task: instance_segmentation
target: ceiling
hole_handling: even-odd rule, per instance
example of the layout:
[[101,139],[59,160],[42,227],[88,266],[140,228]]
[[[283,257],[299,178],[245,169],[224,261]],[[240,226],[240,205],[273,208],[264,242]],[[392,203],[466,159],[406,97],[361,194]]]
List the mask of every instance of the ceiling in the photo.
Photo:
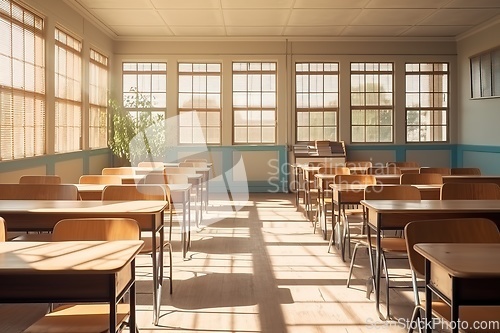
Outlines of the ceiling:
[[64,0],[69,4],[117,40],[155,39],[210,38],[295,38],[299,39],[318,38],[389,37],[406,38],[411,37],[444,38],[453,39],[500,19],[500,0]]

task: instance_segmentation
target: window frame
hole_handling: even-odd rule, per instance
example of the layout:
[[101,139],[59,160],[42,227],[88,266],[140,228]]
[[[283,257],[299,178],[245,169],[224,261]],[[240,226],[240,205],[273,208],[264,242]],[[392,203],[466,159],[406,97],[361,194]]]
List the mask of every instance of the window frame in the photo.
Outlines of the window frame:
[[[178,99],[177,108],[179,134],[178,139],[178,145],[198,145],[203,144],[209,146],[220,146],[222,143],[222,93],[223,95],[222,87],[223,67],[222,63],[216,62],[188,62],[180,61],[177,63],[178,75],[178,86],[177,95]],[[194,127],[191,119],[191,125],[183,125],[184,115],[189,112],[198,115],[198,112],[205,112],[205,125],[200,124],[201,130],[205,130],[203,142],[195,142],[195,136],[193,131]],[[195,92],[194,85],[194,76],[205,76],[205,91]],[[208,92],[208,77],[217,76],[219,80],[218,92]],[[191,91],[181,91],[181,76],[191,76]],[[180,107],[181,99],[181,94],[191,94],[191,108]],[[194,107],[194,95],[205,95],[205,108]],[[208,142],[207,137],[208,129],[218,129],[218,138],[217,142]],[[217,125],[208,126],[208,113],[219,113],[219,121]],[[218,104],[219,108],[208,107],[208,96],[218,94],[219,99]],[[191,142],[182,142],[182,130],[191,128]],[[191,71],[182,71],[180,67],[191,65]],[[218,71],[208,71],[211,66],[218,66]],[[194,70],[200,66],[205,67],[205,71]]]
[[[500,98],[500,46],[499,46],[469,57],[470,81],[470,99],[477,99]],[[487,84],[490,86],[483,86],[483,84]],[[488,88],[489,92],[484,91]],[[486,75],[487,79],[483,77]]]
[[[109,58],[100,52],[90,47],[89,64],[89,97],[88,120],[89,148],[92,149],[106,148],[108,145],[108,121],[109,117],[108,110],[108,96],[109,74]],[[93,108],[97,108],[99,123],[97,127],[92,125]],[[104,133],[103,139],[99,136],[98,144],[94,146],[91,144],[96,135],[92,133],[93,128],[97,133]],[[93,66],[96,66],[97,83],[94,84],[93,79]],[[101,77],[104,73],[105,77],[105,82],[104,87],[102,86]],[[97,99],[97,103],[94,103],[94,97]],[[104,122],[99,118],[104,117]],[[105,95],[103,100],[101,94]],[[96,91],[97,96],[93,96]],[[103,112],[103,116],[99,114]]]
[[[299,144],[319,140],[339,141],[340,133],[339,129],[340,111],[340,62],[325,62],[317,61],[313,62],[302,61],[294,63],[294,74],[295,84],[294,88],[295,108],[295,142]],[[323,88],[320,93],[323,94],[323,107],[315,107],[299,108],[297,107],[298,103],[297,101],[299,92],[297,90],[297,75],[307,75],[310,83],[310,76],[319,74],[323,75]],[[299,116],[299,112],[307,112],[309,115],[309,120],[312,113],[321,112],[323,119],[323,136],[320,138],[315,138],[311,136],[311,125],[309,121],[309,126],[300,126],[301,127],[308,127],[309,131],[308,140],[304,141],[299,140]],[[325,126],[325,112],[331,112],[335,113],[334,119],[335,119],[333,127],[335,134],[335,140],[325,138],[325,128],[330,126]],[[331,75],[336,76],[336,91],[330,92],[325,92],[324,85],[326,75]],[[333,107],[329,108],[324,106],[324,93],[331,93],[337,95],[337,107]],[[320,63],[323,67],[323,71],[317,71],[311,70],[311,65],[319,65]],[[308,65],[308,71],[297,71],[297,65]],[[325,70],[324,65],[333,65],[337,70]],[[310,98],[311,93],[319,93],[310,91],[310,84],[308,83],[308,89],[307,94]]]
[[[350,62],[350,140],[351,144],[394,144],[395,140],[395,89],[395,67],[394,62]],[[391,74],[391,86],[392,90],[389,92],[383,92],[379,89],[377,91],[373,91],[370,93],[376,93],[378,97],[378,101],[377,105],[367,105],[366,100],[366,95],[367,75],[378,75],[379,88],[380,87],[380,76]],[[357,93],[364,93],[365,97],[365,104],[358,106],[353,106],[353,73],[361,74],[364,75],[364,91],[360,91]],[[363,125],[356,125],[364,128],[364,141],[354,141],[353,138],[354,127],[353,122],[353,112],[357,110],[365,112],[364,121]],[[367,125],[366,116],[366,111],[370,110],[378,110],[378,120],[379,124],[375,125]],[[381,126],[391,127],[391,141],[380,141],[380,130]],[[380,115],[382,110],[390,110],[391,120],[391,125],[380,125]],[[371,127],[378,127],[378,140],[374,141],[367,141],[367,128]],[[380,95],[390,93],[392,102],[391,105],[381,105],[380,100]],[[364,70],[353,71],[353,64],[363,65]],[[367,65],[378,66],[379,70],[367,70]],[[392,70],[380,70],[381,65],[390,66]]]
[[[450,106],[450,64],[447,62],[406,62],[405,67],[405,143],[447,143],[450,139],[450,128],[449,124]],[[428,124],[427,127],[435,128],[438,126],[444,126],[446,132],[444,140],[421,140],[421,133],[423,125],[419,122],[418,129],[419,127],[419,141],[409,141],[408,134],[409,127],[417,126],[418,125],[408,125],[408,115],[409,111],[419,111],[419,118],[420,120],[422,111],[441,111],[446,113],[445,118],[445,122],[437,125],[432,120],[432,124]],[[437,94],[446,94],[446,107],[434,107],[436,106],[423,107],[419,106],[415,107],[408,107],[408,95],[416,92],[408,92],[407,84],[408,82],[408,76],[414,76],[419,75],[419,86],[418,93],[420,106],[422,100],[421,95],[423,93],[429,93],[432,97],[431,99],[434,103]],[[433,79],[431,79],[433,87],[432,91],[426,92],[421,92],[421,82],[420,77],[423,75],[431,75]],[[446,91],[438,91],[437,93],[435,89],[436,77],[446,75]],[[418,65],[421,70],[422,65],[432,65],[433,70],[407,71],[407,65]],[[446,65],[446,70],[436,70],[435,67],[441,65]],[[436,134],[432,134],[433,139]],[[433,116],[430,118],[434,119],[436,117]]]
[[[232,79],[233,83],[232,90],[232,109],[233,117],[232,121],[233,125],[232,132],[232,145],[275,145],[277,137],[277,62],[255,61],[232,61]],[[245,90],[235,90],[234,79],[236,75],[245,75],[247,83]],[[260,79],[260,90],[249,90],[248,85],[250,75],[258,75]],[[263,79],[264,75],[270,75],[274,76],[274,90],[263,90]],[[274,93],[274,107],[263,107],[263,93]],[[237,125],[235,121],[237,111],[247,111],[247,125]],[[248,116],[251,111],[260,111],[260,125],[249,125],[249,116]],[[263,111],[274,111],[274,120],[272,125],[263,125]],[[249,106],[250,93],[260,93],[260,107],[253,107]],[[260,128],[260,141],[249,141],[249,128]],[[274,140],[271,142],[263,142],[263,132],[264,128],[273,128]],[[246,135],[247,141],[236,142],[236,135],[237,127],[242,129],[246,127],[247,133]],[[246,94],[246,106],[235,106],[235,93]],[[235,64],[246,65],[246,70],[235,70]],[[274,66],[274,69],[265,70],[262,68],[264,64]],[[260,70],[250,68],[255,64],[260,64]]]

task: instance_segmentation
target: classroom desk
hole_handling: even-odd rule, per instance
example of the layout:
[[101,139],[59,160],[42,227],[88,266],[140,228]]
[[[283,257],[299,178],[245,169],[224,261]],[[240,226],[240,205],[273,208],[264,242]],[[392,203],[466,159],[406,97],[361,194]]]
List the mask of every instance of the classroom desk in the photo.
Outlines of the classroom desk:
[[[175,207],[177,203],[181,205],[182,211],[181,238],[183,259],[184,258],[189,250],[191,242],[190,228],[191,222],[191,210],[190,206],[191,200],[190,194],[191,184],[168,184],[172,201]],[[88,199],[91,198],[99,198],[98,201],[102,196],[102,192],[107,185],[105,184],[74,184],[78,189],[80,196],[83,200],[97,200],[95,199]]]
[[[432,322],[432,294],[436,295],[451,306],[451,323],[458,323],[460,305],[500,305],[500,248],[500,244],[486,244],[434,243],[432,244],[415,244],[414,249],[426,259],[426,316],[427,322]],[[453,333],[459,333],[459,326],[455,325],[451,327]],[[427,332],[432,332],[432,327],[428,327]],[[494,320],[499,318],[491,318]]]
[[[495,183],[500,185],[500,176],[473,175],[443,175],[443,183],[452,182],[477,183],[485,183],[483,182],[491,183]],[[388,174],[390,175],[376,175],[377,183],[390,184],[400,184],[400,175]]]
[[[332,198],[333,206],[337,208],[337,216],[335,213],[335,209],[332,210],[332,223],[334,222],[339,223],[339,220],[335,220],[335,216],[340,220],[340,211],[344,205],[358,205],[364,198],[364,189],[369,185],[363,184],[331,184],[329,185],[332,190]],[[411,185],[420,190],[421,198],[424,200],[440,200],[440,192],[442,185],[435,184],[437,185]],[[325,218],[324,225],[325,234],[327,231],[327,224]],[[391,184],[381,184],[385,186],[398,186]],[[339,244],[343,250],[342,243]]]
[[482,217],[491,219],[500,227],[500,200],[414,200],[362,200],[361,204],[366,207],[367,214],[368,230],[368,239],[370,239],[371,229],[375,230],[376,236],[375,286],[376,300],[376,308],[381,319],[385,319],[379,310],[380,300],[379,286],[380,282],[381,256],[380,241],[381,235],[384,230],[403,230],[407,223],[416,220],[473,217]]
[[0,243],[0,278],[2,286],[0,290],[0,303],[74,303],[105,302],[110,304],[109,332],[116,332],[117,325],[116,306],[126,293],[130,289],[130,327],[136,328],[135,293],[135,257],[143,246],[143,241],[107,241],[31,242],[6,242]]
[[[152,321],[156,323],[159,316],[161,293],[163,281],[163,246],[158,247],[156,234],[159,233],[159,245],[164,243],[164,211],[169,203],[165,201],[97,201],[67,200],[63,201],[45,200],[0,200],[0,215],[6,220],[9,231],[52,231],[53,227],[59,220],[69,218],[86,218],[119,217],[136,219],[142,231],[152,231],[152,260],[153,272],[159,271],[158,277],[153,278],[153,304],[154,312]],[[159,255],[155,254],[159,247]]]

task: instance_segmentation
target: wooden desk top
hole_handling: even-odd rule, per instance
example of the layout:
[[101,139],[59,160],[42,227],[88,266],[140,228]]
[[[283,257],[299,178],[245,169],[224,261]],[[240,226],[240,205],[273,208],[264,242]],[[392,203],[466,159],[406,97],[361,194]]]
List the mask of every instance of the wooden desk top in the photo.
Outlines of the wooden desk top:
[[459,213],[476,212],[500,212],[500,200],[362,200],[361,203],[368,208],[374,210],[379,213],[408,213],[443,212],[455,212]]
[[437,264],[447,271],[450,275],[460,278],[483,278],[500,277],[500,244],[474,244],[452,243],[445,244],[441,243],[435,243],[431,244],[416,244],[413,249],[433,263]]
[[[369,185],[365,184],[329,184],[330,188],[335,191],[364,191],[364,189]],[[411,185],[417,188],[422,192],[433,191],[439,191],[443,185],[441,184],[425,185],[417,184],[419,185]],[[376,185],[391,186],[400,186],[397,184],[378,184]]]
[[[103,190],[107,185],[105,184],[75,184],[75,185],[78,189],[79,192],[102,192]],[[192,188],[192,184],[187,183],[189,184],[167,184],[171,192],[182,192],[187,191]],[[195,175],[200,177],[203,175]]]
[[119,272],[130,263],[144,245],[143,240],[133,241],[78,241],[56,242],[23,242],[13,241],[0,243],[0,275],[49,274],[102,274]]
[[16,212],[37,214],[70,213],[83,213],[93,212],[106,213],[110,215],[117,213],[137,214],[152,213],[157,213],[163,211],[168,204],[166,201],[155,201],[151,200],[137,201],[104,201],[60,200],[0,200],[0,217],[3,212]]

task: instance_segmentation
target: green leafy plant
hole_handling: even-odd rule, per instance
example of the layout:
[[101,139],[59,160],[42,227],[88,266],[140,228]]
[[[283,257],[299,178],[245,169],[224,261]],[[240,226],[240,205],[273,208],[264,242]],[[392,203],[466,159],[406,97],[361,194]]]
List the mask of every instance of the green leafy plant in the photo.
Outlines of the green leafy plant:
[[144,110],[152,107],[152,103],[147,97],[133,89],[132,91],[137,93],[132,97],[127,97],[124,101],[125,108],[121,108],[115,100],[109,100],[109,109],[112,113],[113,131],[109,141],[109,147],[115,156],[126,160],[129,162],[135,162],[145,160],[160,159],[165,152],[165,135],[164,114],[161,112],[139,111],[134,111],[130,112],[126,108],[132,108],[138,110]]

